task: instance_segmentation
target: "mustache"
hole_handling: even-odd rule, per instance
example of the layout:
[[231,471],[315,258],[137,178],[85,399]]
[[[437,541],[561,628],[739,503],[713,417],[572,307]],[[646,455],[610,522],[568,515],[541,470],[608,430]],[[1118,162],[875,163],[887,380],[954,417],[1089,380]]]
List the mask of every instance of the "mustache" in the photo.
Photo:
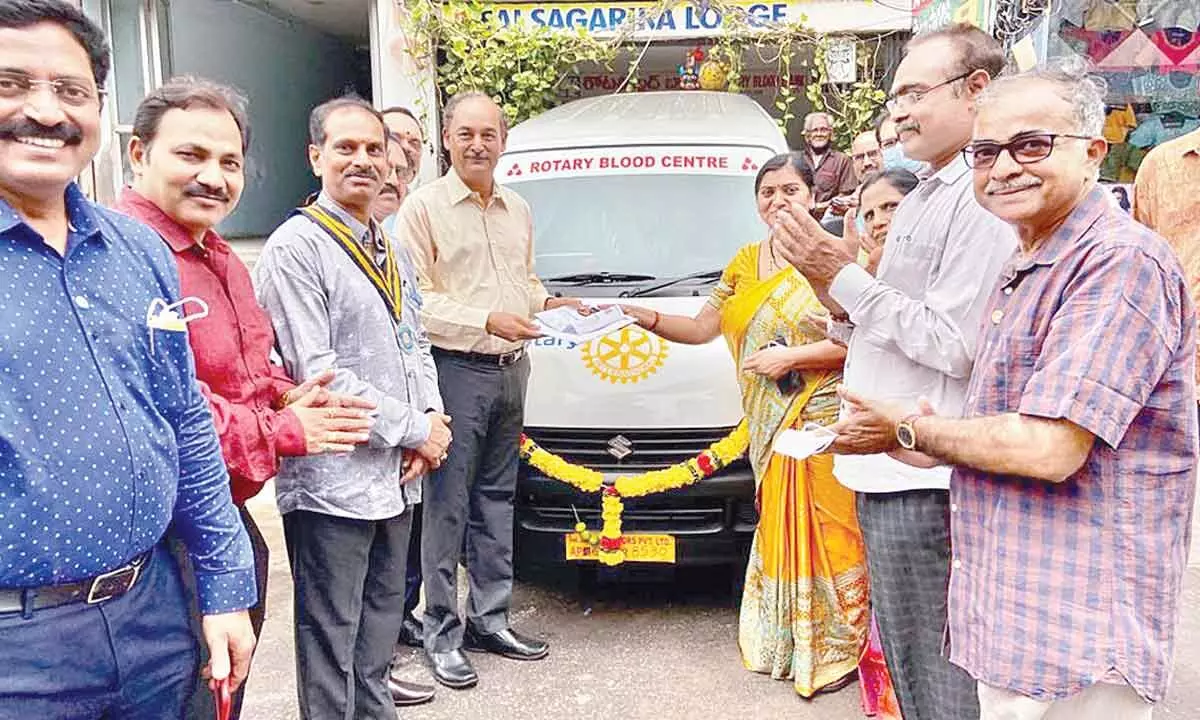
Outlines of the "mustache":
[[0,122],[0,140],[17,140],[25,138],[37,138],[62,141],[67,147],[80,144],[83,138],[82,129],[70,122],[63,122],[53,126],[45,126],[26,117],[17,117]]
[[897,133],[900,133],[908,131],[919,132],[920,128],[919,124],[914,120],[909,120],[896,126]]
[[379,180],[379,175],[372,167],[364,167],[362,168],[355,168],[346,172],[346,177],[359,177],[372,180]]
[[389,182],[385,182],[382,187],[380,191],[381,195],[385,193],[390,193],[398,197],[400,193],[399,187],[394,184]]
[[186,197],[201,198],[209,199],[221,202],[229,202],[230,198],[227,192],[222,189],[209,186],[199,182],[191,182],[183,189],[183,193]]
[[993,194],[1001,192],[1021,190],[1032,187],[1040,186],[1042,182],[1035,178],[1025,178],[1011,181],[989,180],[984,190],[985,194]]

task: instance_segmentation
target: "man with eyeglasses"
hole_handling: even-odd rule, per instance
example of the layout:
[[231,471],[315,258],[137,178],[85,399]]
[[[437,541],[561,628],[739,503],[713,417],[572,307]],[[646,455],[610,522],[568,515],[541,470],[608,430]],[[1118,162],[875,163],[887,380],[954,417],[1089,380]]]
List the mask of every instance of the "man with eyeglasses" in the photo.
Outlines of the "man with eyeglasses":
[[[395,227],[398,211],[408,194],[408,186],[414,179],[415,155],[406,139],[389,129],[387,148],[389,169],[380,192],[371,207],[372,215],[384,231],[396,243],[398,265],[411,292],[419,294],[417,281],[410,256],[395,234]],[[404,615],[398,641],[410,647],[423,647],[423,633],[421,621],[415,613],[420,600],[420,590],[422,582],[421,563],[421,500],[420,485],[425,479],[421,477],[414,477],[411,496],[412,524],[407,553],[405,587],[403,605]],[[393,667],[389,675],[389,684],[394,704],[398,706],[412,706],[433,700],[436,691],[435,687],[406,680],[407,669],[393,658]],[[406,472],[416,460],[416,454],[406,453],[405,466]]]
[[[980,206],[971,190],[971,172],[961,152],[971,138],[976,97],[1003,68],[1004,54],[996,41],[974,26],[955,25],[914,38],[896,72],[888,105],[906,154],[927,164],[921,183],[900,202],[890,227],[876,278],[856,264],[843,243],[809,222],[804,211],[785,212],[776,225],[785,255],[805,276],[837,316],[844,312],[854,326],[844,372],[845,387],[864,396],[885,398],[914,413],[923,397],[945,416],[962,413],[979,328],[987,298],[1016,243],[1012,229]],[[949,467],[915,468],[886,454],[896,448],[894,428],[870,421],[870,416],[845,406],[832,449],[838,480],[858,492],[858,517],[867,547],[872,598],[886,658],[905,720],[973,720],[979,713],[973,678],[942,656],[950,562]]]
[[847,195],[835,196],[821,219],[822,226],[833,234],[840,235],[845,239],[849,247],[857,247],[860,235],[864,229],[857,214],[860,187],[863,179],[872,173],[882,168],[882,157],[875,131],[872,129],[858,134],[851,143],[850,156],[856,184],[853,191]]
[[1196,317],[1185,273],[1167,242],[1124,213],[1097,179],[1106,152],[1104,82],[1065,67],[1037,71],[996,81],[982,97],[973,141],[965,151],[978,201],[1017,230],[1021,248],[1009,259],[989,300],[962,419],[849,395],[846,399],[873,422],[895,429],[898,444],[919,464],[944,463],[955,467],[951,488],[954,559],[950,587],[949,658],[977,679],[983,720],[1148,720],[1168,688],[1189,542],[1197,460],[1195,387]]
[[420,173],[421,166],[424,153],[424,133],[421,125],[415,114],[407,108],[402,106],[392,106],[381,111],[386,126],[390,134],[397,138],[409,159],[413,177],[409,184],[415,183]]
[[249,540],[231,498],[229,480],[209,408],[196,379],[187,328],[196,306],[181,299],[179,277],[169,248],[147,226],[88,201],[74,181],[97,152],[101,136],[102,89],[109,70],[109,47],[102,31],[75,6],[63,0],[0,0],[0,269],[0,474],[0,718],[180,718],[200,670],[184,586],[162,538],[170,522],[185,545],[194,570],[203,636],[211,656],[204,675],[235,690],[246,676],[255,640],[247,610],[256,600],[254,564]]
[[413,157],[400,137],[389,131],[387,140],[388,172],[381,189],[371,207],[372,215],[385,231],[391,233],[395,214],[408,194],[409,186],[415,176]]
[[834,148],[832,144],[833,132],[832,118],[825,112],[815,112],[807,115],[804,120],[804,151],[814,174],[814,206],[811,211],[814,218],[822,218],[833,206],[834,213],[840,216],[849,207],[844,204],[833,205],[833,200],[838,197],[845,197],[853,194],[857,184],[852,163],[848,156]]

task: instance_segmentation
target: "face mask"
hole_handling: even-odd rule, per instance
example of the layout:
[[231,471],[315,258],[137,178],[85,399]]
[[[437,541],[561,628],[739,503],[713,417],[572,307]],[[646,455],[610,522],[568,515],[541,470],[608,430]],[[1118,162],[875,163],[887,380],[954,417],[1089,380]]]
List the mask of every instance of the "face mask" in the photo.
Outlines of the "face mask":
[[907,157],[904,152],[901,142],[896,144],[883,150],[882,155],[884,168],[887,169],[899,168],[908,170],[915,174],[925,167],[925,163]]

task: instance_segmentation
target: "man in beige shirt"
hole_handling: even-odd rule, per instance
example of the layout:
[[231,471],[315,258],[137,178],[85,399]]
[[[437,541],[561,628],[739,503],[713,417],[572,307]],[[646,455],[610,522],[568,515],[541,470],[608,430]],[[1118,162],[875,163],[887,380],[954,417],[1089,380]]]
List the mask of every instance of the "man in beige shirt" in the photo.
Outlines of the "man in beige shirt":
[[[1200,302],[1200,225],[1196,219],[1200,214],[1200,193],[1196,192],[1200,184],[1200,130],[1196,130],[1158,146],[1148,154],[1140,165],[1135,182],[1133,212],[1137,220],[1154,230],[1168,241],[1178,256],[1184,268],[1194,301]],[[1196,378],[1200,381],[1200,364]]]
[[[523,343],[540,335],[530,316],[561,305],[580,306],[576,299],[550,297],[534,273],[532,219],[528,204],[514,192],[494,184],[494,171],[508,134],[502,111],[488,96],[475,92],[452,97],[444,111],[443,140],[451,155],[452,169],[443,177],[414,192],[401,208],[395,230],[408,246],[423,297],[421,317],[431,340],[446,414],[454,418],[455,440],[444,463],[425,480],[422,564],[425,583],[424,644],[436,680],[451,688],[471,688],[479,679],[461,647],[482,650],[521,660],[538,660],[548,655],[547,643],[519,635],[508,626],[512,586],[513,505],[519,460],[518,447],[529,367]],[[458,616],[456,573],[464,538],[469,584],[468,618],[465,629]]]

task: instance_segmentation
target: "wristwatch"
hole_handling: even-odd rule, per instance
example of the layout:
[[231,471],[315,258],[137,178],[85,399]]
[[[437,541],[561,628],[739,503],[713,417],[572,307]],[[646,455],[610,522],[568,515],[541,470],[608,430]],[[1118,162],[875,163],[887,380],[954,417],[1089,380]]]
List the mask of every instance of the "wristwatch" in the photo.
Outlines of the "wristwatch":
[[915,427],[915,421],[923,416],[920,414],[911,414],[903,419],[897,426],[896,431],[896,438],[900,446],[907,450],[916,450],[917,438]]

